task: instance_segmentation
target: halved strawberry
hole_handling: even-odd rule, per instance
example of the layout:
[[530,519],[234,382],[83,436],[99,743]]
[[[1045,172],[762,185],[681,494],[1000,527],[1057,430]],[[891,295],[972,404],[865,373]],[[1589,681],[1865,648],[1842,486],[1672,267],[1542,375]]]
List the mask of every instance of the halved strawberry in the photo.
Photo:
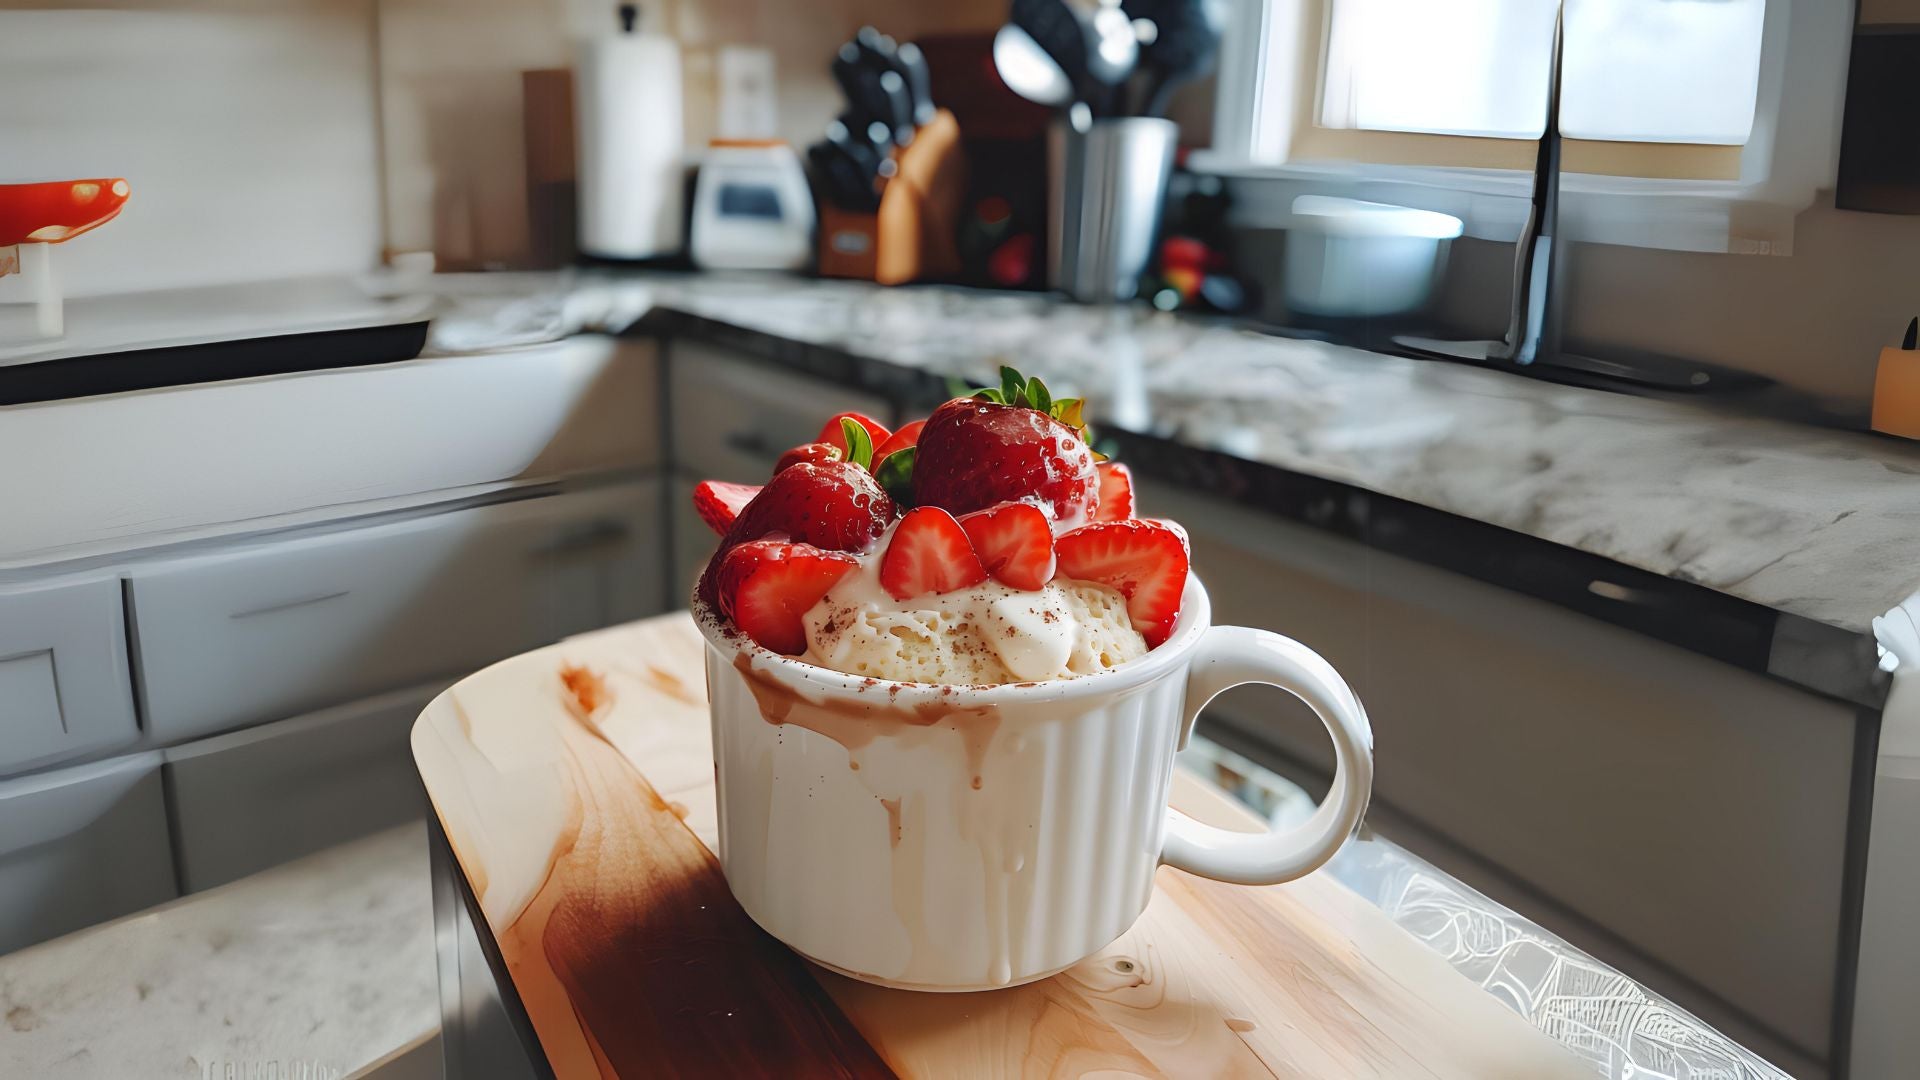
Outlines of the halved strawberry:
[[1164,521],[1131,519],[1090,524],[1062,535],[1055,543],[1059,574],[1064,577],[1101,583],[1116,589],[1126,598],[1130,620],[1152,648],[1170,637],[1177,618],[1189,568],[1189,548],[1184,532]]
[[1099,478],[1099,488],[1096,507],[1095,520],[1100,521],[1125,520],[1135,516],[1135,504],[1130,470],[1126,465],[1110,461],[1098,463],[1096,467]]
[[990,575],[1014,589],[1032,590],[1042,588],[1053,576],[1056,562],[1051,527],[1046,513],[1031,503],[1011,502],[962,516],[958,520],[980,561]]
[[742,509],[763,489],[759,486],[712,480],[706,480],[699,483],[693,491],[693,503],[697,513],[716,533],[724,536],[732,526]]
[[741,512],[723,538],[699,585],[700,596],[713,603],[715,571],[722,557],[735,545],[771,537],[807,544],[830,551],[860,552],[869,548],[895,517],[895,504],[866,469],[840,460],[822,465],[799,464],[777,473]]
[[891,432],[886,426],[863,414],[855,412],[846,412],[836,415],[827,421],[815,441],[836,446],[845,456],[849,450],[840,424],[843,419],[852,420],[866,430],[874,446],[878,447],[891,437]]
[[845,456],[843,450],[836,445],[824,442],[812,442],[794,447],[782,454],[775,464],[773,472],[776,474],[796,464],[824,464],[828,462],[842,460]]
[[894,432],[882,442],[878,442],[873,458],[873,464],[876,472],[884,459],[893,452],[916,445],[921,430],[925,427],[926,420],[912,421]]
[[850,555],[822,550],[808,545],[761,539],[733,547],[726,555],[719,569],[716,590],[719,607],[739,629],[765,648],[785,654],[805,653],[807,644],[802,616],[844,576],[859,565]]
[[880,565],[880,581],[893,598],[903,600],[930,593],[946,593],[985,581],[987,573],[961,525],[945,510],[935,507],[919,507],[908,512],[896,527]]

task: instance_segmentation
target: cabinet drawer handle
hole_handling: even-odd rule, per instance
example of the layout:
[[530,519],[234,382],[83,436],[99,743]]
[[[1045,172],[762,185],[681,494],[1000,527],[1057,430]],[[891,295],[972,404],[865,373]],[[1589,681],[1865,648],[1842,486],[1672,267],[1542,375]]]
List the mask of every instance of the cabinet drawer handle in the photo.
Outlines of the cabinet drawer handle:
[[548,542],[534,549],[530,554],[536,557],[548,557],[579,552],[618,543],[630,536],[630,529],[624,522],[613,519],[601,519],[568,529]]
[[317,603],[347,595],[351,590],[340,590],[334,592],[275,603],[246,611],[230,613],[229,618],[236,620],[265,614],[269,614],[297,607]]

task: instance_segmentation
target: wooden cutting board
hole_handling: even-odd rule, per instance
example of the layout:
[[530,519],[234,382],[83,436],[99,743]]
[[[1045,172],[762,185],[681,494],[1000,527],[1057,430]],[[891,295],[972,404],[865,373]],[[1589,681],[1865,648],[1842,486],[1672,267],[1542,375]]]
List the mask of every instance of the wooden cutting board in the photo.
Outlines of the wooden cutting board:
[[[432,803],[552,1068],[558,1077],[692,1075],[846,1076],[1457,1077],[1487,1080],[1592,1076],[1583,1065],[1357,896],[1322,873],[1272,888],[1231,887],[1163,867],[1149,909],[1131,930],[1098,955],[1042,983],[980,994],[925,994],[872,987],[810,966],[758,929],[731,898],[715,857],[717,822],[700,636],[684,612],[591,634],[505,661],[463,680],[429,706],[412,729],[412,750]],[[1190,775],[1176,771],[1173,804],[1197,818],[1230,828],[1259,829],[1258,820]],[[562,671],[604,690],[606,702],[584,708]]]

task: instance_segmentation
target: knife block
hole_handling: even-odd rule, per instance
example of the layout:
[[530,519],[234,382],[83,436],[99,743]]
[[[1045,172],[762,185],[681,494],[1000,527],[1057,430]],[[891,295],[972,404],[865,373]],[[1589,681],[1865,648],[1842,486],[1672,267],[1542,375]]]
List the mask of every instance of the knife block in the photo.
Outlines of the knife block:
[[953,278],[962,269],[957,244],[959,217],[965,194],[966,168],[957,122],[945,108],[918,130],[912,145],[894,150],[895,176],[885,181],[877,212],[852,211],[826,204],[821,207],[818,268],[821,276],[870,280],[886,285]]

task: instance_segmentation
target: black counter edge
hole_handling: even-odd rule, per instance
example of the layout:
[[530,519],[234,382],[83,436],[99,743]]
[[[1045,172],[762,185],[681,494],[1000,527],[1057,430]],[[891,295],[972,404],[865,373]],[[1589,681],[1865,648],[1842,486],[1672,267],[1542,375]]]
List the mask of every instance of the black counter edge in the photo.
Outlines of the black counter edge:
[[[1098,440],[1113,443],[1120,459],[1150,478],[1221,498],[1390,553],[1526,595],[1831,699],[1877,711],[1883,706],[1890,681],[1880,669],[1873,637],[1798,616],[1530,535],[1373,491],[1153,435],[1101,426]],[[733,349],[772,364],[885,397],[906,409],[930,407],[948,398],[948,376],[667,308],[654,310],[627,333],[679,337]]]

